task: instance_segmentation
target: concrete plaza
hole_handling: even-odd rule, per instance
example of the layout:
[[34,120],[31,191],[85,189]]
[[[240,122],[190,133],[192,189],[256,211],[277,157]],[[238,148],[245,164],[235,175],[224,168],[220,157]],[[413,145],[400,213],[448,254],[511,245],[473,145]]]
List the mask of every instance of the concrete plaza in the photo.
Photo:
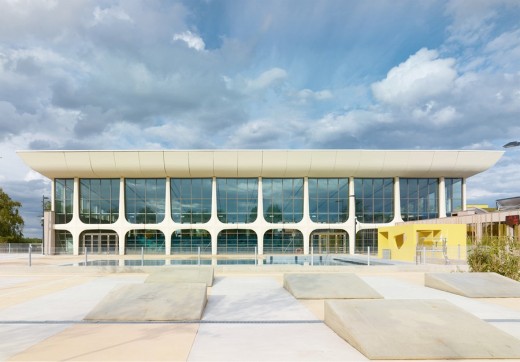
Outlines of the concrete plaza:
[[[228,265],[214,266],[214,280],[212,285],[207,287],[207,303],[200,321],[94,321],[84,319],[108,295],[116,289],[125,286],[143,284],[149,276],[165,268],[176,268],[176,266],[88,267],[71,265],[82,261],[81,257],[61,256],[33,256],[31,268],[23,255],[0,255],[0,360],[29,361],[73,360],[82,361],[134,360],[143,361],[167,360],[184,361],[360,361],[369,359],[344,340],[325,324],[325,303],[323,299],[297,299],[283,287],[285,273],[353,273],[386,300],[439,300],[448,302],[520,342],[520,298],[470,298],[424,286],[425,273],[447,273],[465,271],[462,266],[416,265],[370,266]],[[420,348],[436,348],[433,340],[431,345]]]

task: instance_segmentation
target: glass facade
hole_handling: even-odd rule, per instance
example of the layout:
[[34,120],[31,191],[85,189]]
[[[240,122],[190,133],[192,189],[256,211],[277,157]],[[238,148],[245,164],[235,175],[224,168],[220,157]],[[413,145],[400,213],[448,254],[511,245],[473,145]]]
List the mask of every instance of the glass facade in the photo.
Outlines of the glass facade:
[[166,192],[165,183],[166,179],[125,179],[125,196],[126,218],[130,223],[139,224],[155,224],[163,221],[165,214],[165,198]]
[[217,241],[217,254],[255,254],[255,248],[258,246],[257,235],[253,230],[247,230],[227,229],[229,230],[224,230],[219,233]]
[[74,179],[55,179],[55,224],[65,224],[71,221],[73,216],[73,201]]
[[119,208],[119,195],[120,183],[119,179],[80,179],[80,218],[82,222],[89,224],[108,224],[116,222],[118,218]]
[[258,201],[258,179],[254,178],[244,178],[240,179],[230,178],[220,178],[216,180],[217,184],[217,211],[218,219],[224,223],[251,223],[255,221],[257,217]]
[[303,253],[303,234],[299,230],[291,229],[273,229],[268,231],[264,234],[263,243],[263,248],[264,254],[292,254]]
[[349,199],[348,178],[308,178],[309,196],[309,207],[310,217],[313,222],[320,223],[340,223],[344,222],[348,219],[349,205]]
[[143,249],[145,253],[164,254],[165,252],[165,239],[164,235],[161,231],[157,230],[131,230],[126,234],[125,238],[126,242],[125,247],[125,253],[130,254],[139,254]]
[[54,253],[57,254],[72,254],[73,252],[73,237],[71,233],[69,231],[65,230],[55,230],[55,248]]
[[402,178],[399,180],[400,188],[400,192],[401,214],[403,221],[407,221],[420,220],[438,217],[439,213],[438,206],[438,193],[439,181],[435,178]]
[[446,216],[451,216],[455,213],[462,210],[462,178],[445,178],[445,186],[446,208]]
[[337,230],[331,229],[324,229],[320,230],[316,230],[311,234],[311,238],[312,252],[318,254],[331,254],[348,253],[349,247],[349,240],[346,231],[338,229]]
[[264,219],[270,223],[296,223],[302,220],[303,216],[303,179],[299,178],[292,179],[288,178],[283,179],[279,178],[275,179],[264,178],[262,181],[263,203],[264,211],[263,209]]
[[378,240],[377,229],[365,229],[357,232],[355,243],[355,254],[368,254],[368,249],[370,246],[370,254],[378,254]]
[[200,229],[181,229],[176,231],[172,234],[171,243],[171,254],[197,254],[200,247],[201,254],[211,254],[212,250],[211,240],[211,236],[208,231]]
[[173,221],[180,223],[196,224],[200,223],[204,223],[210,220],[211,214],[212,179],[171,179],[171,213]]
[[395,216],[393,211],[394,201],[393,178],[357,178],[354,180],[355,188],[355,192],[356,216],[359,222],[368,223],[384,223],[391,222]]

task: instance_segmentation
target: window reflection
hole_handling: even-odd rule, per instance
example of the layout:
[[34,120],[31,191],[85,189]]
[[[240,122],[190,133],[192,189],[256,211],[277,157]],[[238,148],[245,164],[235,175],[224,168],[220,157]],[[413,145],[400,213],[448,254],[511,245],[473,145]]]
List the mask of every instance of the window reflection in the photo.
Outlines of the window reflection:
[[141,224],[139,223],[155,224],[163,221],[165,214],[165,179],[125,179],[125,194],[126,218],[130,223]]
[[55,179],[55,224],[65,224],[71,221],[73,216],[73,199],[74,179]]
[[405,221],[420,220],[438,217],[438,179],[434,178],[400,178],[400,191],[401,213],[402,219]]
[[393,178],[357,178],[354,181],[355,189],[356,216],[359,222],[368,223],[384,223],[391,222],[394,216],[393,205],[394,205]]
[[257,217],[258,183],[258,179],[252,178],[235,179],[233,178],[219,178],[217,181],[217,216],[220,221],[224,223],[251,223],[255,221]]
[[462,210],[462,178],[446,178],[445,181],[446,208],[446,215],[451,216],[455,213]]
[[273,179],[265,178],[262,183],[264,213],[264,217],[267,222],[274,223],[295,223],[301,221],[303,217],[303,179],[299,178],[293,179],[289,178],[285,179]]
[[292,254],[303,253],[303,234],[299,230],[291,229],[272,229],[274,230],[269,230],[264,234],[263,245],[264,254],[287,254],[285,253]]
[[348,202],[348,178],[309,178],[308,182],[309,192],[309,210],[311,220],[318,223],[338,223],[345,222],[348,218],[349,207]]
[[172,235],[172,246],[171,248],[172,254],[197,254],[200,247],[200,254],[211,254],[212,249],[211,244],[211,236],[208,231],[200,229],[181,229],[175,231]]
[[178,223],[186,223],[191,224],[204,223],[210,220],[211,216],[211,201],[212,179],[171,179],[171,214],[174,221]]
[[116,222],[118,218],[119,208],[119,192],[120,184],[119,179],[80,179],[80,218],[82,222],[89,224],[108,224]]

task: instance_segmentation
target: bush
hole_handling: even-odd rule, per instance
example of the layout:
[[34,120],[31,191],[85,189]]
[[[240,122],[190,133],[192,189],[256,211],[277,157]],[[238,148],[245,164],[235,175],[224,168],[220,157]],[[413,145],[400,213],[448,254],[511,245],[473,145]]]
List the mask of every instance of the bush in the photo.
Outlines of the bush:
[[479,244],[473,246],[468,253],[468,263],[471,272],[494,272],[512,279],[520,281],[520,243],[512,238],[507,238],[492,237],[483,239]]

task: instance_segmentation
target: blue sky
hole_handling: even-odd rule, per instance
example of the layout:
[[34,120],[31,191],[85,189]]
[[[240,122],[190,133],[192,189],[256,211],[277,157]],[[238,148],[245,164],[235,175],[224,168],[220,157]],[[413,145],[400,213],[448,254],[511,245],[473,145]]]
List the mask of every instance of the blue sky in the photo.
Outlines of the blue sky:
[[[51,193],[49,181],[29,170],[14,153],[20,149],[154,149],[242,148],[441,149],[499,149],[510,140],[520,140],[520,1],[511,0],[406,1],[402,0],[346,1],[291,0],[277,1],[118,1],[0,0],[0,186],[15,199],[22,202],[26,236],[40,236],[39,212],[42,195]],[[519,195],[520,148],[510,149],[494,168],[468,180],[468,201],[493,204],[496,199]]]

